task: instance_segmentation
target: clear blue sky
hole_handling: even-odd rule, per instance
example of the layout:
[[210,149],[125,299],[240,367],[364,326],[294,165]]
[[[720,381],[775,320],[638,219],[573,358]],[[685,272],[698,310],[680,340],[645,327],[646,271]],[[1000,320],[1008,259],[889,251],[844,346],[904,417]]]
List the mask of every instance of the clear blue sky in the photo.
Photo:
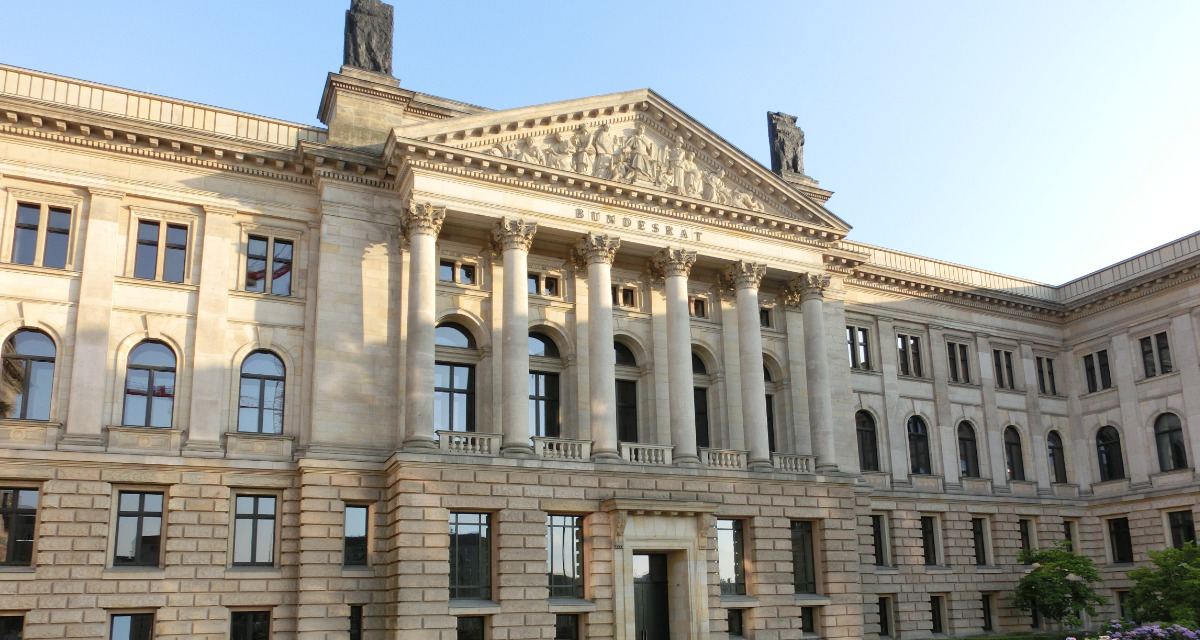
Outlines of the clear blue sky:
[[[499,109],[649,87],[764,164],[768,163],[765,111],[778,110],[797,115],[806,135],[806,168],[823,186],[836,192],[828,207],[854,226],[850,239],[1057,284],[1200,229],[1200,2],[1007,1],[1003,2],[665,2],[614,0],[604,3],[396,1],[395,73],[407,88]],[[341,65],[343,17],[350,0],[132,0],[98,3],[93,0],[0,0],[7,28],[0,42],[0,62],[301,122],[314,123],[324,76]]]

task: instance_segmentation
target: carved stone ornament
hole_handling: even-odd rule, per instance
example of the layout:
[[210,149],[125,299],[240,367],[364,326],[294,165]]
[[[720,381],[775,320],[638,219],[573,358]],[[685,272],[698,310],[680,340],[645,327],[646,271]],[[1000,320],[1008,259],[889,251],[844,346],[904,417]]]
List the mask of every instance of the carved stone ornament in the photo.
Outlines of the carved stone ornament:
[[393,7],[378,0],[352,0],[351,7],[346,13],[344,48],[344,65],[371,72],[391,76],[392,72]]
[[492,235],[494,245],[499,252],[511,249],[516,249],[528,252],[537,229],[537,223],[518,219],[502,218],[493,230]]
[[614,548],[621,549],[624,547],[624,539],[625,531],[628,519],[628,515],[626,511],[620,510],[615,515],[615,521],[613,525]]
[[780,175],[791,174],[804,175],[803,158],[804,132],[796,125],[796,117],[779,112],[768,112],[768,121],[769,135],[771,142],[771,157],[772,171]]
[[712,548],[710,540],[717,537],[717,520],[716,516],[710,513],[699,514],[698,531],[698,538],[699,548],[707,550]]
[[734,290],[746,288],[759,288],[766,271],[766,265],[740,260],[729,265],[722,274],[723,283]]
[[439,233],[445,218],[446,210],[445,206],[436,206],[429,203],[414,203],[410,204],[409,210],[404,216],[402,222],[406,235],[410,236],[417,235],[430,235],[436,237]]
[[826,289],[830,286],[831,280],[829,276],[817,273],[806,273],[802,274],[792,281],[792,286],[801,294],[801,301],[815,298],[823,300]]
[[580,239],[575,248],[575,254],[579,262],[588,265],[602,262],[611,266],[615,258],[615,254],[620,245],[620,239],[606,234],[587,233]]
[[649,271],[652,278],[657,281],[666,277],[681,276],[685,278],[689,277],[691,269],[698,255],[695,251],[665,247],[656,253],[649,262]]

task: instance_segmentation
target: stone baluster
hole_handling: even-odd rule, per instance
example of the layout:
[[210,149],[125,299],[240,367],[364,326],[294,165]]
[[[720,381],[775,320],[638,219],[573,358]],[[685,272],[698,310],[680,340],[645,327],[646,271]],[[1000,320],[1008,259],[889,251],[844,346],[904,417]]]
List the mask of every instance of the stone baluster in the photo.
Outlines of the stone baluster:
[[619,239],[602,234],[588,233],[579,241],[575,254],[588,270],[588,328],[590,403],[590,420],[593,443],[593,457],[597,459],[619,459],[616,425],[615,399],[615,381],[611,284],[611,266],[620,243]]
[[515,219],[503,218],[493,231],[494,245],[502,252],[504,281],[502,308],[503,327],[502,332],[502,421],[503,443],[501,449],[503,455],[526,457],[533,455],[529,427],[529,374],[528,319],[529,315],[528,294],[526,286],[528,254],[537,227],[536,223]]
[[696,252],[683,249],[664,248],[656,254],[652,262],[652,269],[664,278],[666,295],[669,408],[674,461],[680,465],[694,465],[700,462],[697,449],[696,418],[693,389],[693,375],[691,363],[691,330],[688,306],[688,279],[691,268],[696,259]]
[[825,328],[823,300],[825,291],[830,283],[830,277],[819,274],[804,274],[792,281],[791,289],[799,295],[802,314],[806,361],[806,376],[811,438],[813,453],[817,459],[817,470],[837,470],[834,446],[834,428],[832,390],[829,367],[829,353]]
[[435,362],[435,300],[438,261],[435,242],[445,217],[445,207],[429,204],[412,203],[401,222],[408,237],[410,257],[409,264],[406,368],[406,398],[404,448],[432,448],[434,444],[433,421],[433,382]]
[[740,377],[742,397],[742,413],[746,444],[749,450],[749,468],[767,468],[771,466],[767,425],[761,330],[759,312],[760,308],[758,290],[765,273],[765,265],[744,261],[738,261],[727,268],[723,278],[735,289],[738,320],[740,351]]

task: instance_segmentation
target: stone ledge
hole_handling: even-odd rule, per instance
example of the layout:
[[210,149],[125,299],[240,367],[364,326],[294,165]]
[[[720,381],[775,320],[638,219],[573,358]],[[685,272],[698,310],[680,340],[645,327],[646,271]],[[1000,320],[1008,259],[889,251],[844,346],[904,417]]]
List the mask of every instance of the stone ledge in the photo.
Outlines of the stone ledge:
[[0,425],[0,445],[12,448],[23,449],[52,449],[57,441],[62,425],[57,423],[23,420],[1,420]]
[[501,613],[501,605],[490,600],[474,599],[452,599],[448,602],[451,615],[464,616],[495,615]]
[[550,598],[548,602],[550,613],[588,613],[597,611],[597,606],[595,602],[588,600],[577,598]]
[[154,427],[110,426],[106,428],[108,434],[106,451],[112,453],[163,453],[175,455],[179,455],[181,450],[183,430],[177,429]]
[[267,459],[291,461],[293,457],[294,438],[290,436],[270,434],[230,432],[225,434],[225,457],[232,459]]

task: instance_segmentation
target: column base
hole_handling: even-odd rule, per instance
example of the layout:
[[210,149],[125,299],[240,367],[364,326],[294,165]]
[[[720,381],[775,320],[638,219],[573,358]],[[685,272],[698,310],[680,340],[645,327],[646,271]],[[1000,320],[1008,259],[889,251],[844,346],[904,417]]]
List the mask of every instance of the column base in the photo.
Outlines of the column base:
[[401,451],[424,452],[437,449],[439,445],[430,437],[418,437],[405,440],[402,444]]
[[527,459],[532,459],[537,457],[534,453],[532,446],[523,444],[509,444],[507,445],[502,445],[500,452],[501,456],[505,457]]
[[622,462],[623,460],[617,450],[593,450],[592,460],[599,462]]
[[182,454],[189,457],[216,458],[224,457],[225,453],[224,449],[219,442],[213,441],[188,441],[182,449]]
[[57,444],[57,449],[65,451],[81,451],[85,452],[102,451],[104,450],[103,436],[99,434],[77,434],[67,433],[61,438]]
[[816,471],[821,472],[835,472],[839,470],[839,466],[835,463],[829,462],[818,462],[815,467]]
[[750,460],[747,465],[747,469],[751,471],[773,471],[774,467],[770,460]]
[[698,456],[684,456],[680,457],[674,457],[673,462],[676,466],[689,467],[697,467],[701,465],[701,462]]

